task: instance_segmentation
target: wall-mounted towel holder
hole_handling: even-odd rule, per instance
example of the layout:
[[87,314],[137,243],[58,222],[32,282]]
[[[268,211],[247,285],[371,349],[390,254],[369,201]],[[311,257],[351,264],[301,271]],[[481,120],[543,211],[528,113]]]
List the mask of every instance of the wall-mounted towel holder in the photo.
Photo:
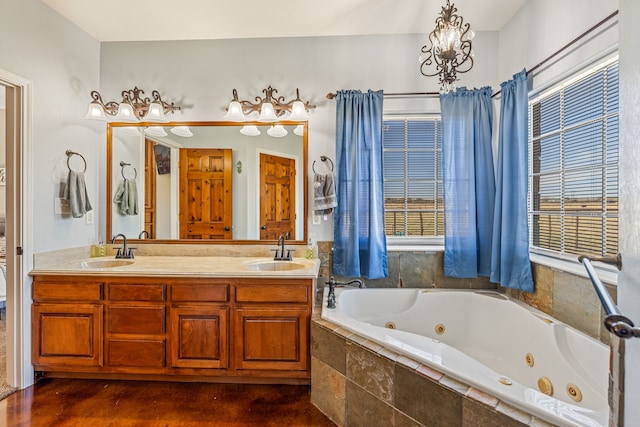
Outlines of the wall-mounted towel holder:
[[134,174],[133,178],[127,178],[125,175],[125,167],[130,166],[131,168],[131,164],[123,161],[120,162],[121,170],[121,174],[124,180],[125,179],[131,179],[135,180],[137,177],[137,171],[135,167],[132,167]]
[[[67,166],[70,171],[79,172],[83,173],[86,172],[87,166],[86,160],[81,154],[68,149],[65,153],[67,156]],[[81,171],[77,171],[73,170],[70,164],[70,160],[73,155],[76,155],[80,157],[83,161],[84,165],[84,169]]]
[[[332,160],[329,157],[322,155],[321,154],[320,159],[321,161],[326,163],[328,161],[330,164],[330,171],[333,172],[334,170],[334,164]],[[312,169],[314,173],[317,173],[315,169],[315,164],[316,162],[315,159],[312,165]]]

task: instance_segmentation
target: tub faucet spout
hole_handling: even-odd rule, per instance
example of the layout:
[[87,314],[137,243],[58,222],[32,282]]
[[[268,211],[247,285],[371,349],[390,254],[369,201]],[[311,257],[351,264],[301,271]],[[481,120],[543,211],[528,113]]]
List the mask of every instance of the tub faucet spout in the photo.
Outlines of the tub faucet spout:
[[328,282],[325,283],[329,285],[329,292],[327,302],[327,308],[334,309],[336,308],[335,287],[340,286],[353,286],[357,283],[358,288],[366,288],[366,287],[363,281],[359,279],[355,279],[345,283],[341,282],[337,282],[333,276],[331,276]]

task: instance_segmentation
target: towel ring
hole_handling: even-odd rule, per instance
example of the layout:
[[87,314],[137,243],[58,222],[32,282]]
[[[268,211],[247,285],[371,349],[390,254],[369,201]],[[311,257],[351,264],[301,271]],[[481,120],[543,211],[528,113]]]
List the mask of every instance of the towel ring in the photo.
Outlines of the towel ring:
[[[67,155],[67,165],[69,170],[72,171],[79,172],[83,173],[86,172],[87,166],[86,159],[79,153],[75,152],[71,150],[66,150],[65,154]],[[74,171],[70,165],[70,158],[74,155],[76,155],[80,157],[83,161],[84,165],[84,169],[81,171]]]
[[126,166],[131,166],[131,164],[123,161],[120,162],[121,170],[121,174],[124,180],[125,179],[131,179],[135,180],[137,177],[137,171],[135,167],[132,167],[132,168],[134,172],[134,177],[132,178],[127,178],[125,175],[124,171]]
[[[320,159],[323,162],[329,161],[331,166],[330,167],[330,171],[333,172],[334,170],[334,164],[332,160],[329,157],[322,155],[321,154]],[[317,173],[315,169],[315,164],[316,162],[315,159],[312,165],[312,169],[314,173]]]

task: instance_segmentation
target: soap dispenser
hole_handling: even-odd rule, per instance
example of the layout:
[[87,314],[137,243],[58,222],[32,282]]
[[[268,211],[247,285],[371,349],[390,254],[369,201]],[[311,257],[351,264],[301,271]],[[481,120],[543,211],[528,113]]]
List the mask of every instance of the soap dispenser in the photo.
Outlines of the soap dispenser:
[[313,234],[314,233],[311,233],[308,240],[308,244],[305,255],[306,259],[313,259],[317,258],[317,254],[318,250]]

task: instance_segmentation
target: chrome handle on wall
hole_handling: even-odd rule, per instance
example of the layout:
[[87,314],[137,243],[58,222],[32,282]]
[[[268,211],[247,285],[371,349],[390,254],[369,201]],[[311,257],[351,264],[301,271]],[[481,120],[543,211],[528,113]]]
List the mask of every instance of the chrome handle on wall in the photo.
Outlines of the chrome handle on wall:
[[640,328],[636,328],[631,320],[625,316],[621,314],[617,306],[614,302],[609,293],[598,277],[596,272],[590,261],[595,261],[602,262],[614,265],[620,270],[622,266],[621,255],[618,254],[614,257],[589,257],[585,255],[580,255],[578,259],[584,266],[605,311],[606,315],[604,322],[605,327],[612,333],[621,338],[640,337]]

